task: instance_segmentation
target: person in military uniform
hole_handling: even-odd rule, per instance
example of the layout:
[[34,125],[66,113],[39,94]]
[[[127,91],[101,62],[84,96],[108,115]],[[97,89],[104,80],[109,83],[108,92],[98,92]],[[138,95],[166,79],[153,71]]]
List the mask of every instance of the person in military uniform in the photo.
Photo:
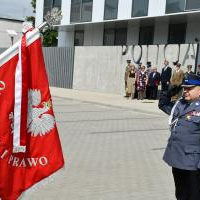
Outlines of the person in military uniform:
[[127,84],[127,89],[128,87],[127,92],[127,96],[128,96],[127,98],[131,97],[131,99],[134,99],[135,91],[136,74],[136,69],[134,65],[130,65],[130,68],[128,73]]
[[172,96],[176,93],[178,93],[181,88],[180,86],[175,87],[170,90],[166,92],[161,92],[159,100],[159,108],[167,114],[170,115],[169,120],[170,129],[171,133],[164,155],[163,159],[168,165],[172,167],[172,172],[175,184],[175,195],[178,200],[200,200],[200,77],[194,74],[187,74],[183,82],[182,89],[183,87],[183,96],[175,103],[170,101]]
[[124,97],[129,97],[128,93],[128,89],[127,85],[128,77],[130,69],[131,64],[131,60],[127,60],[127,65],[125,71],[124,77],[125,85],[125,93],[126,93]]

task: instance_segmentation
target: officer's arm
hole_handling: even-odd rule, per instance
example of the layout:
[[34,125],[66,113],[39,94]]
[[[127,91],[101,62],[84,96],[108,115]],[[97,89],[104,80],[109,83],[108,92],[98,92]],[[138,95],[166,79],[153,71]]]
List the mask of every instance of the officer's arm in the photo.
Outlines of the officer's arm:
[[167,92],[161,92],[160,95],[158,105],[159,109],[160,109],[167,114],[170,115],[172,108],[174,104],[174,103],[171,102],[171,96],[169,96]]
[[173,101],[172,103],[171,101],[171,97],[178,93],[180,93],[178,92],[182,89],[181,86],[175,86],[169,89],[169,90],[165,92],[165,91],[160,93],[159,101],[158,105],[159,109],[160,109],[167,114],[170,115],[172,109],[174,105]]

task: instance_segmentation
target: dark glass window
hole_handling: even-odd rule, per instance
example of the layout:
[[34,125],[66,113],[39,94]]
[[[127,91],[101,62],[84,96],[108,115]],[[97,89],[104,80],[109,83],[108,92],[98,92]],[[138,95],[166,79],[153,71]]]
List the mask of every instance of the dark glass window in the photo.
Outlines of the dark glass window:
[[56,7],[61,8],[61,0],[53,0],[53,7]]
[[148,14],[148,6],[149,0],[133,0],[132,5],[132,17],[147,16]]
[[47,12],[51,10],[52,8],[52,0],[44,0],[44,7],[43,16],[46,16]]
[[56,7],[60,9],[61,9],[61,0],[44,0],[44,9],[43,16],[45,16],[49,10],[50,12],[52,8]]
[[170,24],[169,26],[168,41],[169,44],[178,44],[185,43],[186,29],[186,24],[184,23],[182,24]]
[[120,45],[126,45],[127,37],[127,29],[125,28],[107,28],[109,29],[104,29],[103,45],[107,46]]
[[71,3],[71,14],[70,21],[73,22],[79,22],[81,17],[81,0],[72,0]]
[[103,46],[104,45],[109,45],[107,46],[111,45],[114,45],[115,37],[115,29],[104,29]]
[[71,13],[70,22],[84,22],[91,21],[92,19],[92,14],[93,0],[71,0]]
[[139,40],[139,44],[142,45],[149,45],[153,44],[154,32],[154,26],[142,26],[141,28],[140,26]]
[[91,21],[92,17],[92,11],[93,1],[89,0],[82,0],[82,13],[81,11],[82,15],[81,20],[82,22]]
[[116,19],[117,18],[118,8],[118,0],[105,0],[104,16],[104,20]]
[[127,29],[125,28],[118,28],[117,30],[116,28],[115,35],[115,45],[125,45],[126,44],[127,36]]
[[166,13],[170,13],[183,12],[185,9],[185,0],[166,0]]
[[74,46],[83,46],[84,44],[84,31],[82,30],[77,30],[76,32],[75,30],[74,41]]
[[196,10],[194,9],[200,9],[200,1],[198,0],[187,0],[186,3],[186,10],[194,10],[192,9]]

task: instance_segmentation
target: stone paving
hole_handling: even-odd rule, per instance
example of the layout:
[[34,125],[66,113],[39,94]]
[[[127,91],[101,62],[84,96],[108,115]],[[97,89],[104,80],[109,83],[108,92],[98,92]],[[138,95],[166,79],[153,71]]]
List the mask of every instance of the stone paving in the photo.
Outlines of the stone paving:
[[162,161],[162,157],[169,133],[167,123],[167,116],[158,114],[150,114],[138,112],[131,109],[102,105],[76,100],[58,97],[53,96],[54,109],[66,164],[65,170],[61,174],[53,178],[50,182],[27,194],[21,199],[32,200],[128,200],[174,200],[174,186],[170,168]]

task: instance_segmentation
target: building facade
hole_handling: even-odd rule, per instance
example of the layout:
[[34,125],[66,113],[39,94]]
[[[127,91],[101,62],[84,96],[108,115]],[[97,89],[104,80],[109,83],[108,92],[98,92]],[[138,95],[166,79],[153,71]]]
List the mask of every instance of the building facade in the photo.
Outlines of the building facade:
[[43,22],[43,16],[54,7],[59,7],[62,11],[63,17],[60,23],[55,26],[59,32],[58,39],[58,48],[74,48],[73,76],[71,80],[73,79],[72,88],[80,90],[84,90],[122,94],[124,93],[124,75],[126,64],[126,60],[129,59],[136,65],[139,63],[145,64],[150,61],[152,65],[157,67],[160,73],[163,66],[163,62],[166,58],[169,62],[174,71],[173,62],[179,61],[182,65],[185,72],[188,64],[193,66],[193,71],[195,71],[197,66],[200,62],[199,44],[200,38],[200,0],[61,0],[37,0],[36,11],[36,27]]
[[59,7],[62,11],[63,17],[60,23],[57,27],[59,32],[58,41],[58,46],[102,46],[125,45],[134,45],[138,44],[142,45],[165,44],[175,44],[179,43],[183,44],[188,43],[195,43],[195,38],[200,39],[200,0],[61,0],[37,0],[36,15],[36,26],[42,23],[44,15],[53,7]]
[[[23,21],[22,20],[12,19],[0,17],[0,48],[7,48],[11,46],[21,38],[22,34],[22,25]],[[16,34],[12,35],[12,32]],[[1,53],[1,49],[0,51]]]

